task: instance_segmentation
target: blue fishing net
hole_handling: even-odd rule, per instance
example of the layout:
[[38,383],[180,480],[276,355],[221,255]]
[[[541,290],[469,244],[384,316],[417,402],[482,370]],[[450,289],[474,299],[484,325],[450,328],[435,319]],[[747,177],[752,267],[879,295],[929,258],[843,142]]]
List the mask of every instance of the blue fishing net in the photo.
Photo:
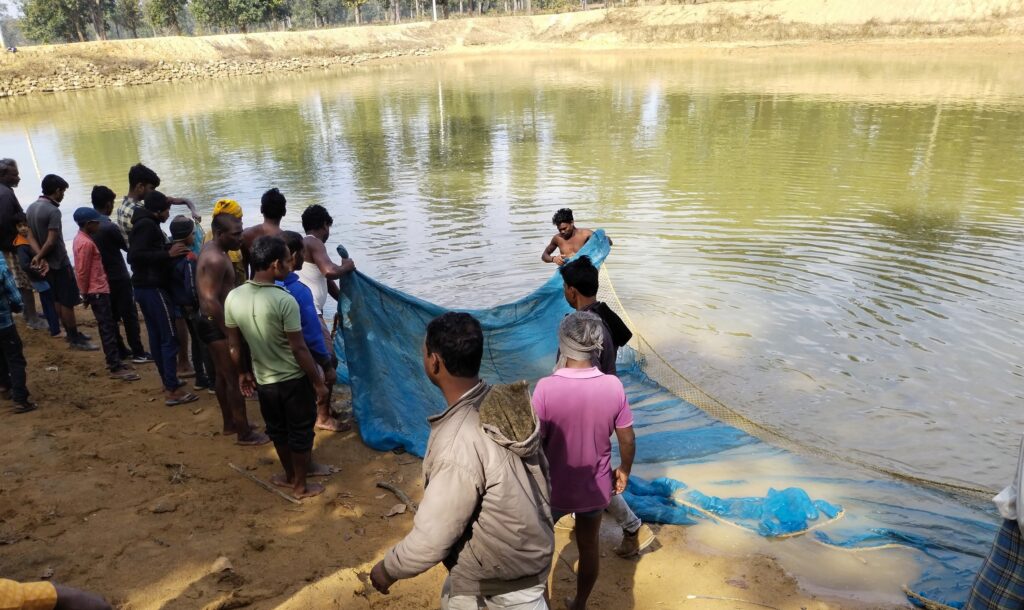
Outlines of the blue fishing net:
[[[650,522],[689,525],[702,521],[726,522],[767,537],[782,537],[807,532],[823,544],[859,551],[896,545],[916,550],[923,571],[911,591],[958,608],[995,533],[994,518],[981,507],[969,507],[943,494],[894,481],[883,481],[837,467],[810,463],[715,419],[646,377],[639,356],[627,347],[619,353],[619,372],[632,406],[638,440],[636,463],[624,498],[641,518]],[[402,449],[422,457],[429,433],[427,417],[444,411],[445,401],[423,373],[422,344],[428,322],[446,309],[387,287],[358,272],[343,279],[338,307],[340,323],[334,346],[340,360],[339,377],[351,385],[354,411],[364,442],[376,450]],[[557,272],[537,290],[518,301],[484,310],[461,309],[475,315],[485,331],[485,351],[480,375],[490,383],[506,383],[522,379],[533,382],[551,373],[557,346],[557,325],[571,309],[564,299],[562,280]],[[724,470],[748,476],[703,483],[701,490],[679,481],[679,473],[700,464],[714,464]],[[600,266],[611,249],[604,231],[596,231],[581,253]],[[765,465],[781,460],[797,474],[775,475]],[[814,498],[816,487],[828,492],[843,489],[843,498]],[[744,484],[759,490],[758,494],[729,494],[730,489]]]

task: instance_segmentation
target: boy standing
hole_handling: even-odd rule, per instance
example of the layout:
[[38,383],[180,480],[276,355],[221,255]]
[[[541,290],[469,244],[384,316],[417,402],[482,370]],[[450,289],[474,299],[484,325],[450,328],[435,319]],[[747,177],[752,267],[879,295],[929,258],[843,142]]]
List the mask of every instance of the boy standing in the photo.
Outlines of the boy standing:
[[5,394],[9,393],[14,402],[14,413],[20,414],[35,410],[37,406],[34,402],[30,401],[26,383],[26,362],[23,352],[23,346],[13,320],[12,313],[22,312],[22,299],[13,277],[8,269],[5,260],[0,256],[0,389],[0,393]]
[[256,240],[249,251],[248,261],[254,273],[253,279],[229,293],[224,306],[232,359],[239,374],[240,389],[245,396],[257,394],[268,434],[273,442],[285,473],[271,478],[274,484],[292,489],[293,496],[300,499],[317,495],[325,491],[323,486],[306,482],[310,472],[317,402],[327,396],[327,390],[303,337],[299,307],[294,298],[274,282],[285,280],[291,271],[291,261],[286,244],[280,237],[265,236]]
[[197,255],[192,251],[195,241],[195,224],[191,219],[184,216],[178,216],[170,223],[171,243],[181,243],[190,249],[188,253],[173,260],[172,282],[169,291],[173,302],[180,312],[185,328],[186,341],[179,341],[179,348],[187,354],[189,345],[191,346],[191,359],[196,378],[195,391],[213,388],[213,369],[208,351],[199,340],[195,323],[198,312],[198,302],[196,276]]
[[82,301],[70,262],[68,258],[62,231],[62,219],[59,207],[69,186],[67,182],[59,176],[48,174],[42,180],[42,194],[38,200],[28,207],[27,218],[30,229],[40,247],[32,262],[33,267],[47,266],[46,279],[52,290],[58,313],[67,332],[67,340],[71,348],[86,351],[95,351],[99,348],[89,342],[89,338],[78,330],[74,309]]
[[[110,288],[110,297],[115,323],[115,336],[121,358],[139,364],[153,362],[151,355],[145,351],[141,341],[138,311],[132,292],[131,278],[122,253],[128,250],[127,243],[120,229],[110,220],[116,195],[109,187],[98,185],[93,188],[91,198],[93,207],[101,216],[98,229],[92,238],[99,251]],[[124,326],[124,340],[117,328],[117,322]]]
[[136,381],[141,378],[128,366],[122,363],[115,336],[116,330],[110,298],[110,290],[100,253],[91,236],[97,233],[100,225],[101,215],[92,208],[81,207],[74,212],[73,217],[80,229],[73,240],[73,250],[75,261],[75,272],[79,289],[84,296],[84,301],[87,306],[91,307],[96,320],[110,378],[126,381]]
[[[45,280],[45,276],[37,270],[32,268],[31,263],[37,252],[32,245],[29,238],[30,234],[26,216],[22,213],[17,213],[14,218],[17,230],[17,234],[13,243],[15,249],[16,263],[20,268],[31,287],[38,294],[51,337],[59,337],[61,332],[60,321],[50,286]],[[16,276],[15,283],[19,284]]]

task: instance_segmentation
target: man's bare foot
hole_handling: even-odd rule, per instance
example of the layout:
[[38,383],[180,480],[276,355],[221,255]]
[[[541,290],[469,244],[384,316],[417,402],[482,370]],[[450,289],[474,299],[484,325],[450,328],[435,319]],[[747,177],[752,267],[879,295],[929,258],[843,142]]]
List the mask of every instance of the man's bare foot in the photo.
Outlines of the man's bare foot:
[[351,424],[341,422],[335,418],[331,417],[322,418],[318,417],[315,426],[316,429],[334,432],[346,432],[351,430]]
[[[237,430],[233,426],[225,426],[222,431],[222,435],[227,436],[231,436],[236,434]],[[249,424],[249,432],[259,432],[259,427],[253,424]]]
[[279,473],[271,476],[270,481],[272,484],[280,487],[292,489],[294,485],[288,478],[285,473]]
[[311,464],[307,473],[307,477],[325,477],[340,472],[340,469],[332,465],[314,463]]
[[238,435],[236,442],[237,445],[244,446],[259,446],[264,445],[270,442],[270,438],[266,434],[254,431],[251,430],[248,435]]
[[300,499],[317,496],[325,491],[325,487],[319,484],[307,482],[304,487],[294,487],[292,494],[296,499]]

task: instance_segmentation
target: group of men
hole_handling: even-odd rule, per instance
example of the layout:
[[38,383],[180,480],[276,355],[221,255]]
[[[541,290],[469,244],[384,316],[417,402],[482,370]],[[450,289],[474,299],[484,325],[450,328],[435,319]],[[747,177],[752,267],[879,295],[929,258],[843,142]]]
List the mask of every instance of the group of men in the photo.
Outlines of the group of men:
[[[623,528],[623,542],[615,551],[625,557],[637,555],[654,537],[622,500],[634,453],[632,418],[621,382],[615,376],[615,351],[629,339],[629,331],[613,312],[597,300],[598,271],[585,256],[569,261],[591,234],[574,226],[569,209],[556,214],[558,258],[568,303],[577,311],[558,327],[559,353],[554,375],[540,381],[532,397],[525,384],[490,387],[478,377],[484,341],[480,324],[468,314],[448,313],[429,323],[423,349],[425,374],[442,391],[450,408],[430,420],[431,432],[424,468],[427,485],[413,531],[372,570],[372,584],[385,593],[396,579],[411,577],[442,561],[451,572],[442,595],[443,608],[547,608],[546,582],[552,559],[554,523],[564,516],[575,530],[581,558],[576,596],[566,602],[570,608],[583,609],[597,579],[598,535],[602,511],[609,510]],[[265,222],[243,230],[237,205],[217,203],[208,241],[194,255],[196,214],[190,202],[161,194],[157,174],[139,164],[130,171],[130,191],[110,219],[113,192],[100,186],[92,209],[79,208],[73,215],[80,228],[75,247],[78,283],[97,316],[105,347],[120,340],[115,320],[123,325],[132,349],[140,346],[129,325],[110,311],[123,275],[104,250],[108,240],[124,252],[131,267],[132,305],[143,311],[151,352],[170,406],[194,400],[178,377],[178,318],[184,317],[215,380],[214,389],[222,408],[225,434],[236,434],[241,445],[273,441],[284,471],[271,480],[301,499],[324,491],[307,478],[330,472],[311,457],[315,426],[340,429],[329,410],[329,390],[335,365],[323,310],[327,298],[339,294],[335,281],[356,268],[350,258],[333,264],[324,247],[333,220],[322,206],[312,205],[301,214],[305,236],[280,229],[286,200],[275,188],[267,192],[260,203]],[[63,244],[59,208],[67,182],[47,175],[39,203],[43,233],[30,229],[29,246],[37,250],[26,269],[47,281],[62,307],[74,307],[80,295],[61,283],[71,266],[64,251],[48,260],[54,243]],[[244,398],[257,396],[266,426],[265,437],[248,424]],[[176,217],[169,240],[161,228],[174,204],[189,206],[194,218]],[[74,325],[65,322],[66,337],[74,349],[95,349]],[[0,385],[24,387],[4,350],[8,376],[0,376]],[[17,186],[10,176],[11,163],[0,162],[0,185]],[[619,440],[620,467],[611,470],[611,435]],[[191,285],[195,308],[172,296],[183,288]],[[230,253],[240,251],[248,278],[239,278]],[[0,190],[0,214],[20,215],[16,199],[10,211]],[[110,373],[131,373],[126,362],[118,358]],[[0,302],[15,304],[16,290]]]

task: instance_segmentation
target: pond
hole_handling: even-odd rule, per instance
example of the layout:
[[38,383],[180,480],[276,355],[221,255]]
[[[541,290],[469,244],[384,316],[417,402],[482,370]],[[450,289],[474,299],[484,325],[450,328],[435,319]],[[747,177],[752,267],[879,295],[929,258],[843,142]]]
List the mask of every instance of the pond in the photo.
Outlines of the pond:
[[[730,407],[812,445],[927,478],[1000,487],[1013,471],[1018,434],[1024,429],[1024,307],[1024,72],[1014,60],[952,62],[929,58],[698,57],[595,53],[439,58],[329,72],[161,85],[5,100],[0,103],[0,155],[18,159],[24,180],[17,192],[25,206],[34,199],[40,173],[59,173],[72,183],[64,208],[86,204],[92,184],[106,184],[123,195],[128,167],[141,160],[159,172],[166,193],[191,197],[207,214],[218,197],[240,200],[249,223],[258,221],[259,194],[275,185],[289,197],[288,227],[298,228],[301,208],[320,202],[335,216],[331,244],[344,243],[362,271],[396,288],[448,306],[485,307],[529,293],[555,270],[540,260],[556,209],[571,206],[581,227],[604,227],[616,243],[608,264],[617,292],[638,328],[674,366]],[[66,237],[74,235],[68,209]]]

